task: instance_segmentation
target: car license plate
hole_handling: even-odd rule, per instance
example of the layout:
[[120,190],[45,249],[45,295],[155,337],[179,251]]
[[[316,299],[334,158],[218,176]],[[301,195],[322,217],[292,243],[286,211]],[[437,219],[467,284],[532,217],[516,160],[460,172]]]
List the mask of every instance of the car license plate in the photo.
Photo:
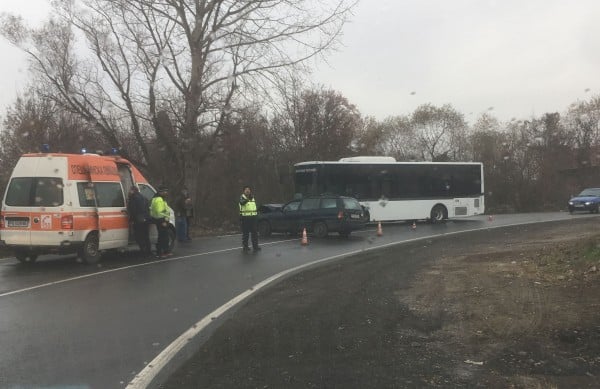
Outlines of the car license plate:
[[583,208],[584,206],[580,204],[574,206],[577,208]]
[[352,214],[349,216],[353,219],[360,219],[360,215],[358,214]]
[[7,222],[7,226],[10,227],[28,227],[29,223],[29,221],[27,220],[12,220],[8,219]]

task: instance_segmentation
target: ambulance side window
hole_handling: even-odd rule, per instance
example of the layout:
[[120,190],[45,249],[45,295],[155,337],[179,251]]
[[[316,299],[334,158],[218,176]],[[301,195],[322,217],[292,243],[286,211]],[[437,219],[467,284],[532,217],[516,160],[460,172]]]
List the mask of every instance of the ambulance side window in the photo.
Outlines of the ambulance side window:
[[95,193],[93,184],[86,182],[77,182],[77,188],[79,200],[80,207],[95,207]]
[[139,189],[141,194],[149,201],[153,198],[156,192],[149,186],[144,184],[138,184]]
[[122,188],[120,183],[96,182],[94,185],[96,194],[97,204],[98,207],[125,207],[125,203]]

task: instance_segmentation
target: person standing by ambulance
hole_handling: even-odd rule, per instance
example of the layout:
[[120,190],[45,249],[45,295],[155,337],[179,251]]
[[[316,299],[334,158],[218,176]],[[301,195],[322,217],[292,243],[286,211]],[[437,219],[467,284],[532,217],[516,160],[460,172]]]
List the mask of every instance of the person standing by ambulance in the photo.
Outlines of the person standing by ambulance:
[[256,201],[252,194],[252,190],[249,186],[245,186],[239,201],[240,216],[242,232],[242,237],[243,251],[246,252],[250,251],[249,244],[248,246],[249,236],[250,234],[254,252],[261,250],[258,244],[257,227],[257,210]]
[[150,219],[148,201],[139,191],[138,185],[133,185],[130,190],[127,206],[129,218],[132,225],[134,236],[137,243],[143,256],[148,258],[151,254],[151,245],[149,235],[149,225]]
[[157,250],[157,257],[163,258],[172,255],[169,246],[169,233],[168,226],[171,210],[168,205],[166,199],[168,193],[168,189],[162,185],[156,194],[152,199],[150,206],[150,215],[156,225],[158,233],[158,238],[156,246]]

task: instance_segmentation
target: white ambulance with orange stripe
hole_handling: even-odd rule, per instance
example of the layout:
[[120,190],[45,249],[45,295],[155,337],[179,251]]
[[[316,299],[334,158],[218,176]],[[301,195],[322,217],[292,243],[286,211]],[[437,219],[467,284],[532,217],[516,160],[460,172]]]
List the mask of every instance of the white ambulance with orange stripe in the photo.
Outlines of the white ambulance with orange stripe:
[[[40,153],[22,155],[13,171],[3,199],[0,215],[0,244],[13,248],[17,259],[23,262],[34,262],[38,255],[52,253],[64,254],[75,253],[86,263],[98,262],[102,250],[127,248],[130,241],[129,220],[126,205],[129,189],[136,184],[143,195],[150,200],[156,192],[135,166],[127,160],[116,155]],[[173,216],[171,222],[171,244],[174,244],[175,231]],[[151,228],[151,235],[156,235],[155,228]]]

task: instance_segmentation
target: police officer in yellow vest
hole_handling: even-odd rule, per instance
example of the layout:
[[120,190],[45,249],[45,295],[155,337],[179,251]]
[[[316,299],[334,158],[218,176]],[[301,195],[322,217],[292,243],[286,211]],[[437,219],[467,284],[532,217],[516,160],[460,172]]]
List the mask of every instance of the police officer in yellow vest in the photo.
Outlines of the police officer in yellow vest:
[[158,240],[156,244],[157,252],[157,257],[162,258],[173,255],[170,250],[168,225],[170,217],[171,210],[167,203],[166,198],[168,194],[168,189],[162,185],[156,194],[152,199],[150,206],[150,215],[156,225],[158,234]]
[[250,250],[248,245],[249,235],[251,235],[252,246],[254,251],[258,251],[261,249],[258,245],[257,226],[257,209],[256,202],[252,194],[251,188],[249,186],[245,186],[239,201],[240,217],[241,221],[243,250],[246,252]]

